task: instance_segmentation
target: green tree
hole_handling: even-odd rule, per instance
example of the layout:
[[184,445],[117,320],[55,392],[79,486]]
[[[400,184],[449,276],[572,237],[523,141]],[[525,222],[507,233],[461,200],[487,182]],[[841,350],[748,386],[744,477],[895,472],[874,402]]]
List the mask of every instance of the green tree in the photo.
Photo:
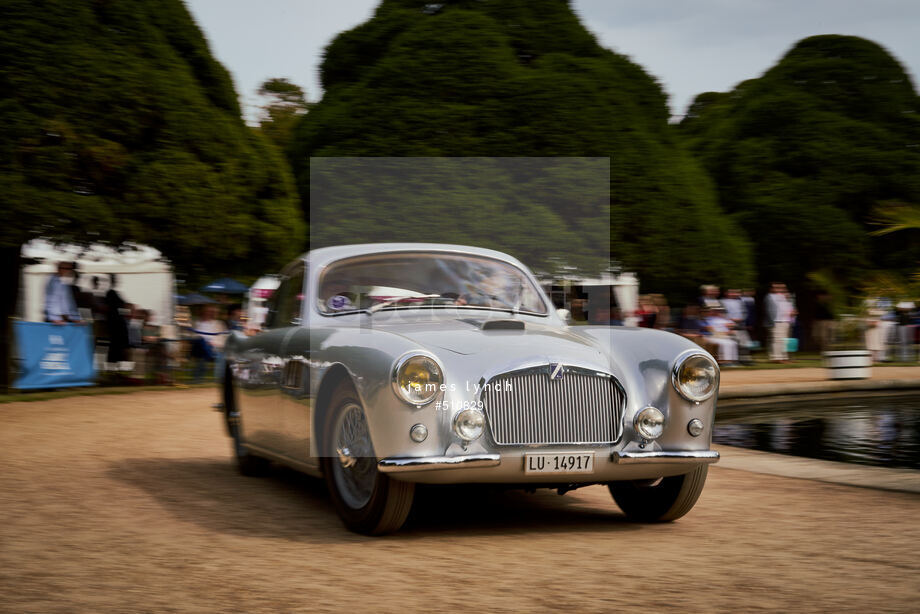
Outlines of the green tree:
[[290,145],[292,134],[295,126],[300,117],[307,112],[308,108],[304,91],[301,87],[284,78],[273,78],[265,81],[258,90],[258,94],[266,99],[259,121],[262,132],[282,151],[286,151]]
[[[532,260],[542,247],[544,260],[558,250],[571,260],[591,247],[592,239],[583,231],[600,227],[608,235],[612,258],[639,272],[645,288],[687,295],[702,281],[739,284],[749,282],[752,270],[748,243],[736,225],[721,214],[711,182],[669,129],[666,98],[658,83],[628,58],[601,47],[575,16],[568,3],[555,0],[456,1],[433,3],[417,0],[383,0],[371,20],[337,37],[327,48],[320,76],[326,94],[299,123],[289,152],[303,203],[311,203],[311,157],[362,156],[609,157],[610,200],[587,202],[556,198],[528,204],[526,211],[508,193],[478,194],[479,201],[455,206],[446,215],[463,228],[459,232],[448,223],[432,224],[415,236],[435,241],[464,241],[491,246],[532,246],[523,259],[539,269],[549,263]],[[356,195],[348,216],[324,215],[331,227],[312,226],[315,237],[401,237],[398,225],[412,204],[389,202],[386,211],[375,211],[370,179],[361,199]],[[503,173],[503,169],[485,170],[483,186]],[[469,215],[492,223],[476,233]]]
[[900,231],[920,231],[920,203],[912,204],[888,201],[881,203],[875,212],[876,218],[876,223],[883,227],[871,233],[878,236]]
[[211,55],[205,40],[181,0],[99,0],[92,2],[5,0],[0,11],[5,34],[0,40],[0,249],[3,270],[2,365],[8,364],[9,318],[16,301],[20,245],[36,235],[63,241],[101,240],[116,243],[129,240],[155,245],[173,262],[181,276],[193,281],[209,274],[259,272],[272,269],[302,248],[304,227],[290,173],[276,149],[244,123],[229,74]]
[[809,276],[821,271],[856,288],[861,275],[875,268],[907,272],[920,258],[920,247],[907,232],[880,239],[871,237],[877,204],[885,201],[920,202],[920,99],[902,65],[879,45],[857,37],[829,35],[806,38],[795,45],[776,65],[759,78],[745,81],[728,94],[708,93],[697,96],[679,130],[718,185],[719,203],[748,233],[754,243],[759,277],[763,283],[779,278],[805,289]]

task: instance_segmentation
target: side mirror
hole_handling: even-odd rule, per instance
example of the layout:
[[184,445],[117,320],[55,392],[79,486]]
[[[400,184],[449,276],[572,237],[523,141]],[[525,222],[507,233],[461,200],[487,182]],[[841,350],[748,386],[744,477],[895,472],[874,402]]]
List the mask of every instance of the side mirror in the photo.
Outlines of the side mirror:
[[568,324],[571,320],[571,312],[567,309],[561,308],[556,310],[556,314],[564,321]]

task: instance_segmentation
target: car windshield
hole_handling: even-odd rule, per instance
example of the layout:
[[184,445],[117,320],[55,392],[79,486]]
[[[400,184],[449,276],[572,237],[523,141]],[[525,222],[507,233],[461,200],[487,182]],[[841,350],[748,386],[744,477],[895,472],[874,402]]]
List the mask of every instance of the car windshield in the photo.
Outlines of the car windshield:
[[318,299],[320,313],[332,315],[365,310],[372,313],[383,309],[448,307],[453,308],[483,308],[545,315],[547,309],[539,291],[523,272],[511,264],[485,257],[439,253],[391,253],[356,257],[333,263],[321,277]]

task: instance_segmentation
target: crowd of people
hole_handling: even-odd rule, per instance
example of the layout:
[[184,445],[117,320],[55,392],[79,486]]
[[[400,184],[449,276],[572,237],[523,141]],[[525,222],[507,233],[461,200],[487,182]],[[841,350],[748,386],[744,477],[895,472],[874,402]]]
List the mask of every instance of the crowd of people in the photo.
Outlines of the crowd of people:
[[879,297],[868,300],[865,337],[867,350],[871,351],[876,362],[882,362],[890,360],[911,361],[916,358],[915,345],[920,344],[920,311],[912,301],[894,302],[886,297]]
[[[753,290],[730,288],[722,289],[714,285],[701,285],[699,299],[679,309],[671,309],[662,294],[647,294],[638,296],[638,309],[630,314],[624,314],[617,308],[611,308],[609,320],[604,309],[597,311],[604,323],[615,325],[635,325],[672,331],[693,340],[709,351],[723,364],[749,364],[755,350],[763,350],[770,361],[778,363],[790,363],[790,353],[799,350],[800,340],[809,340],[815,348],[821,351],[832,349],[839,341],[839,328],[831,307],[830,294],[819,291],[808,330],[804,330],[798,314],[795,297],[784,282],[774,282],[759,302]],[[863,346],[871,352],[876,363],[890,360],[911,361],[916,359],[915,345],[920,343],[920,314],[912,302],[893,303],[885,297],[868,301],[868,315],[856,317],[856,338],[849,341],[854,346]],[[590,323],[601,323],[596,318],[589,318]]]
[[[46,285],[44,320],[56,324],[73,323],[91,325],[100,368],[127,374],[143,382],[172,383],[176,370],[188,365],[192,381],[201,381],[212,367],[216,377],[224,369],[223,348],[230,331],[245,331],[241,304],[204,304],[176,319],[180,326],[158,326],[152,311],[125,301],[119,292],[117,275],[93,276],[88,284],[80,284],[76,262],[58,262],[56,273]],[[724,365],[749,364],[755,351],[763,348],[771,362],[788,363],[790,354],[798,349],[799,341],[809,335],[819,350],[829,349],[840,329],[830,306],[830,296],[819,292],[809,332],[800,329],[795,297],[783,282],[774,282],[759,302],[751,289],[721,288],[712,284],[701,286],[698,300],[673,311],[662,294],[640,295],[636,312],[624,314],[616,306],[595,309],[588,322],[615,325],[632,325],[667,330],[688,337],[712,353]],[[859,319],[859,334],[876,362],[892,360],[914,361],[920,321],[920,314],[912,302],[894,303],[884,297],[868,300],[867,316]],[[587,305],[573,305],[580,311]]]
[[230,330],[243,330],[241,305],[206,304],[195,310],[197,314],[185,313],[183,327],[156,325],[153,311],[125,301],[118,290],[118,275],[93,276],[87,284],[81,284],[76,262],[58,262],[56,273],[50,277],[45,290],[44,317],[46,322],[59,325],[68,323],[92,326],[94,353],[100,370],[113,372],[142,383],[174,383],[177,370],[189,365],[191,381],[202,381],[212,365],[215,375],[223,369],[223,348]]
[[[723,364],[747,363],[751,361],[751,351],[761,345],[753,340],[756,318],[754,293],[750,290],[726,289],[721,295],[718,285],[705,285],[700,288],[699,301],[686,305],[674,318],[662,295],[643,295],[639,297],[638,325],[666,329],[691,339],[710,351]],[[777,338],[784,335],[783,324],[788,325],[788,319],[782,320],[793,311],[783,309],[781,314],[774,310],[771,320]],[[778,343],[773,344],[771,334],[771,359],[778,361],[788,360],[785,347]],[[773,304],[781,304],[778,296],[768,299]],[[785,305],[792,304],[786,299]]]

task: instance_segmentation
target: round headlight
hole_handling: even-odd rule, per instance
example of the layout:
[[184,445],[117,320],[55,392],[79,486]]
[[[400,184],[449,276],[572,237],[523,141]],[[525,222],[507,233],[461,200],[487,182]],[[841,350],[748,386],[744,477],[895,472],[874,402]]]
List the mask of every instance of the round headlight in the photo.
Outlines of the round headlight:
[[661,411],[653,407],[646,407],[637,414],[634,423],[635,428],[638,434],[645,439],[650,440],[656,439],[662,435],[665,423],[665,418]]
[[435,360],[427,356],[421,355],[415,355],[404,358],[400,361],[394,371],[394,387],[398,394],[408,403],[419,406],[429,403],[439,394],[443,379],[442,370]]
[[454,430],[458,436],[467,441],[471,441],[479,438],[482,434],[484,426],[484,417],[482,412],[476,409],[466,409],[458,413],[454,420]]
[[694,352],[678,360],[674,367],[672,382],[677,391],[688,400],[696,402],[701,402],[711,397],[717,391],[719,380],[719,370],[714,361],[707,355]]

